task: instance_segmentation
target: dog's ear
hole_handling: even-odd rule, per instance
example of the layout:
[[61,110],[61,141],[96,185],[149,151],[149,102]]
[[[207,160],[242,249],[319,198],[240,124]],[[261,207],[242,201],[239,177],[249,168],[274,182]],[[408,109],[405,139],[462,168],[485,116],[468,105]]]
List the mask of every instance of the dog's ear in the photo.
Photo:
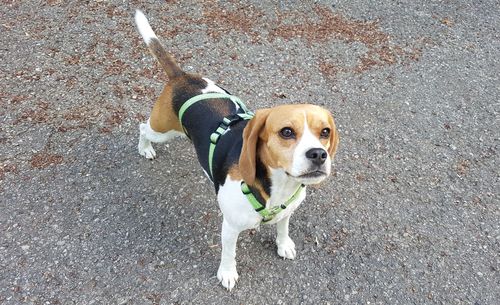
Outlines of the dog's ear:
[[248,123],[243,132],[243,142],[242,149],[239,160],[239,169],[243,179],[248,185],[252,185],[255,181],[256,169],[256,160],[259,138],[260,135],[265,125],[265,123],[270,112],[270,109],[261,109],[256,111],[255,115]]
[[334,120],[332,115],[330,113],[329,118],[329,123],[331,127],[328,152],[330,156],[330,157],[333,161],[339,142],[339,136]]

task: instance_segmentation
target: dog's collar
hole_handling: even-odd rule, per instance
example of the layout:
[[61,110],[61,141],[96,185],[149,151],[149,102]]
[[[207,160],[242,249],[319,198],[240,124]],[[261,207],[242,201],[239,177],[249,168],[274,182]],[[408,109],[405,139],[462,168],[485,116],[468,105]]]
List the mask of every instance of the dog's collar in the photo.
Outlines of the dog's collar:
[[211,134],[208,159],[209,174],[212,181],[214,181],[213,170],[213,159],[216,145],[222,135],[224,135],[228,130],[230,126],[241,120],[250,120],[254,115],[238,97],[225,93],[204,93],[193,97],[186,101],[181,107],[178,115],[180,123],[183,128],[186,135],[189,136],[183,125],[182,120],[184,114],[190,106],[200,101],[210,99],[229,99],[239,107],[237,111],[241,111],[223,118],[223,120],[215,131]]
[[258,212],[262,217],[262,221],[263,223],[271,221],[275,216],[285,209],[286,209],[289,204],[295,201],[305,187],[305,185],[301,184],[290,198],[283,203],[277,206],[267,209],[265,205],[258,201],[254,194],[252,192],[249,186],[243,181],[241,183],[241,190],[256,212]]

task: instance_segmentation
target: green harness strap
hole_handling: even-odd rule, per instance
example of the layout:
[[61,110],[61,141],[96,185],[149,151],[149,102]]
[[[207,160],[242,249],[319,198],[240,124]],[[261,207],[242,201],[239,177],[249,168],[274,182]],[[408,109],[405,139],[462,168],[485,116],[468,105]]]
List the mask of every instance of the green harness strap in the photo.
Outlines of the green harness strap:
[[191,98],[184,103],[181,107],[178,114],[179,120],[183,127],[182,120],[183,116],[187,109],[194,104],[202,100],[211,99],[225,98],[229,99],[235,103],[247,114],[251,115],[253,118],[253,114],[238,97],[225,93],[206,93],[198,95]]
[[[245,105],[238,97],[230,95],[226,93],[205,93],[193,97],[186,101],[181,107],[179,111],[178,117],[182,127],[185,128],[182,122],[183,117],[188,108],[194,104],[200,101],[208,99],[230,99],[234,103],[240,107],[245,113],[239,113],[223,118],[223,120],[217,129],[210,136],[210,144],[209,149],[208,162],[210,178],[214,181],[213,172],[213,158],[216,146],[217,143],[221,136],[225,134],[230,126],[241,119],[246,120],[250,120],[254,115]],[[186,136],[188,133],[184,128]]]
[[248,200],[256,212],[258,212],[262,217],[262,222],[264,223],[270,221],[278,214],[283,210],[286,209],[289,204],[295,201],[305,187],[305,185],[301,184],[290,198],[284,203],[278,206],[275,206],[269,209],[265,208],[265,205],[261,204],[257,199],[250,189],[248,185],[242,180],[241,187],[242,193],[246,196]]
[[[205,93],[193,97],[186,101],[181,107],[178,115],[181,126],[184,128],[182,121],[184,115],[188,108],[197,102],[208,99],[229,99],[243,110],[245,113],[238,113],[224,118],[217,129],[210,135],[210,142],[208,160],[211,180],[214,181],[213,172],[213,158],[217,142],[228,130],[231,125],[241,120],[249,120],[254,117],[254,113],[248,110],[244,103],[237,97],[224,93]],[[286,209],[289,204],[295,201],[305,187],[303,184],[299,186],[292,196],[284,203],[278,206],[273,207],[269,209],[265,208],[265,204],[261,204],[254,195],[247,184],[242,180],[241,186],[241,190],[256,212],[260,214],[264,223],[270,221],[279,213],[283,210]],[[187,136],[188,132],[184,129]]]

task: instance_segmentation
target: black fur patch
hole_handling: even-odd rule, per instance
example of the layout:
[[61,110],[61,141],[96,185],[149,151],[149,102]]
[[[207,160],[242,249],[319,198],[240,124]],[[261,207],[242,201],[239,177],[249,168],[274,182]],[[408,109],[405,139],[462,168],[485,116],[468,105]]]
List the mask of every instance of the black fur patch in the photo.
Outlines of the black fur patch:
[[[208,162],[208,158],[210,142],[210,136],[217,128],[225,117],[235,114],[237,111],[235,104],[229,99],[206,99],[198,102],[189,107],[183,115],[183,125],[191,140],[195,148],[200,163],[203,169],[208,173],[210,172]],[[244,128],[248,121],[243,120],[233,124],[230,128],[224,135],[220,137],[215,149],[213,161],[213,182],[217,194],[220,187],[225,181],[230,167],[238,163],[243,141],[242,136]],[[187,75],[186,79],[178,83],[174,86],[173,97],[173,106],[176,113],[178,113],[183,104],[191,98],[197,95],[202,94],[201,90],[207,87],[206,81],[199,77],[194,75]],[[239,112],[243,112],[240,108]]]

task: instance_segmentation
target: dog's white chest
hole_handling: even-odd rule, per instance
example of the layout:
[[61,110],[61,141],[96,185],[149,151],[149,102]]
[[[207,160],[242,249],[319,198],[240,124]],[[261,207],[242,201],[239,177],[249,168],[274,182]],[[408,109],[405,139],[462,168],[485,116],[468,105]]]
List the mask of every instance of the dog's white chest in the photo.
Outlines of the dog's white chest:
[[[218,201],[225,220],[229,222],[233,226],[235,226],[242,230],[254,228],[260,225],[262,218],[253,208],[251,204],[241,190],[241,180],[233,180],[228,176],[223,186],[220,187],[218,195]],[[297,188],[296,185],[282,185],[273,186],[273,194],[266,204],[267,209],[280,205],[287,201]],[[278,213],[271,221],[266,222],[266,224],[274,224],[284,219],[292,214],[299,206],[306,196],[306,189],[304,188],[294,201],[289,204],[287,208]]]

